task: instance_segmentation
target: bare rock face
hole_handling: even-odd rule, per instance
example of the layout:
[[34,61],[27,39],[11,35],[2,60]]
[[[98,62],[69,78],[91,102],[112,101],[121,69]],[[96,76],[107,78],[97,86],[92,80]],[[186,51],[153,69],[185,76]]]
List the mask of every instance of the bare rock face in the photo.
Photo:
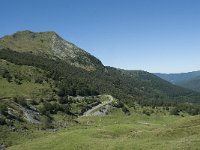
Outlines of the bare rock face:
[[75,51],[75,45],[72,44],[66,41],[61,38],[56,34],[53,34],[52,37],[52,52],[53,52],[55,56],[57,56],[62,59],[65,58],[69,57],[71,58],[75,58],[76,56],[76,52],[78,51]]
[[5,150],[6,148],[6,146],[1,144],[0,145],[0,150]]
[[49,58],[54,59],[60,59],[65,61],[77,67],[80,67],[87,70],[94,70],[99,67],[103,67],[103,65],[100,60],[99,60],[93,56],[82,49],[71,43],[62,39],[59,35],[54,32],[39,32],[23,31],[19,31],[12,35],[6,36],[2,38],[0,38],[0,42],[1,48],[6,48],[19,52],[27,52]]

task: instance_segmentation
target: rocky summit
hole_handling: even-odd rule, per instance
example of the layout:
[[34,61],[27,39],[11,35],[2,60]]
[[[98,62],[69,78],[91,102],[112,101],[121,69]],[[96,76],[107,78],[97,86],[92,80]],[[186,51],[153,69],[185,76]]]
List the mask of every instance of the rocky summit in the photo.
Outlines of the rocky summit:
[[4,48],[11,49],[18,52],[28,52],[37,55],[43,56],[48,58],[64,60],[73,65],[87,70],[94,70],[99,67],[103,67],[101,61],[97,59],[93,56],[87,52],[73,44],[67,41],[60,37],[57,33],[53,32],[32,32],[27,30],[25,31],[19,31],[14,34],[10,35],[0,38],[0,42],[1,48]]

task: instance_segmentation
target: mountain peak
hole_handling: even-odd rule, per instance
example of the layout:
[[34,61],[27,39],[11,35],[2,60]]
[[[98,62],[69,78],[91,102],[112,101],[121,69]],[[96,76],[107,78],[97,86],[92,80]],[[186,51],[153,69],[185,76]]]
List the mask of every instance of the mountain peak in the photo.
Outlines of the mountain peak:
[[28,30],[24,30],[22,31],[18,31],[14,34],[27,34],[34,33],[32,31]]
[[30,52],[36,55],[38,55],[46,57],[53,59],[59,59],[67,61],[69,63],[74,66],[83,68],[89,70],[95,70],[97,66],[98,67],[103,67],[102,62],[87,52],[73,44],[67,41],[60,37],[57,33],[53,31],[41,32],[34,32],[27,30],[23,31],[19,31],[14,34],[6,36],[2,38],[0,38],[0,44],[2,48],[8,48],[15,51],[22,52]]
[[26,37],[27,39],[27,37],[32,38],[38,37],[43,38],[41,37],[49,38],[53,36],[60,37],[56,32],[52,31],[38,32],[33,32],[29,30],[24,30],[22,31],[18,31],[12,35],[8,36],[10,37],[10,36],[14,38]]
[[13,34],[58,34],[54,31],[50,31],[38,32],[34,32],[30,30],[21,30],[23,31],[18,31],[15,33]]

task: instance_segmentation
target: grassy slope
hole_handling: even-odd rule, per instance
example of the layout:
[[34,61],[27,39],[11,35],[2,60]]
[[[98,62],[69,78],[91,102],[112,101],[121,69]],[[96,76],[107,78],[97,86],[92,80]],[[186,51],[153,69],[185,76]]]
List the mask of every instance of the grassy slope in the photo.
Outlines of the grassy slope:
[[111,67],[107,67],[103,70],[97,70],[92,72],[88,72],[82,69],[74,67],[70,65],[63,61],[55,61],[38,56],[33,55],[28,53],[21,53],[15,52],[11,50],[1,50],[0,52],[1,58],[13,63],[27,65],[33,65],[41,69],[51,72],[51,77],[53,78],[64,77],[64,80],[62,81],[63,87],[66,91],[71,90],[71,92],[75,86],[75,90],[78,91],[82,85],[89,90],[96,91],[103,94],[109,94],[127,103],[131,104],[132,100],[136,100],[140,101],[141,99],[148,101],[153,100],[160,101],[158,100],[169,101],[183,101],[198,102],[200,97],[199,93],[196,93],[173,85],[161,79],[146,72],[143,72],[135,77],[132,77],[133,72],[129,75],[121,71]]
[[36,37],[35,33],[28,31],[24,31],[22,32],[18,32],[15,34],[1,38],[0,39],[1,46],[5,48],[9,48],[20,52],[31,52],[35,54],[42,53],[43,55],[43,53],[51,55],[50,51],[47,50],[51,49],[51,45],[48,43],[52,42],[51,39],[54,33],[50,32],[47,32],[43,34],[38,33]]
[[64,40],[58,35],[54,32],[39,32],[23,31],[19,31],[14,34],[6,36],[0,38],[0,48],[8,48],[18,52],[27,52],[48,58],[55,58],[53,59],[59,58],[68,62],[69,63],[81,68],[88,70],[95,70],[96,67],[103,67],[102,63],[96,58],[73,44]]
[[38,79],[44,79],[44,81],[47,77],[46,76],[46,72],[38,68],[32,66],[22,65],[17,65],[15,64],[2,59],[0,59],[0,74],[3,74],[5,70],[9,71],[10,75],[13,77],[17,76],[23,79],[24,80],[32,81]]
[[5,79],[0,79],[0,97],[12,97],[21,96],[30,98],[31,97],[41,97],[46,96],[51,93],[51,90],[48,84],[39,84],[28,82],[24,82],[23,84],[19,85],[13,82],[9,82]]
[[[47,79],[45,72],[42,70],[31,66],[21,65],[16,65],[7,61],[0,59],[0,97],[13,97],[17,96],[32,97],[42,97],[52,93],[52,91],[49,84],[49,83],[53,82],[51,80]],[[10,83],[6,78],[3,78],[3,75],[5,70],[7,70],[12,79],[11,79]],[[17,84],[16,82],[16,78],[18,81],[18,78],[20,78],[23,80],[20,80],[21,84]],[[37,80],[39,80],[43,82],[44,83],[36,83]]]
[[83,125],[73,127],[60,131],[55,134],[51,134],[46,136],[40,137],[31,141],[27,141],[20,145],[15,146],[8,148],[11,150],[18,150],[51,149],[66,150],[64,149],[73,150],[95,150],[110,149],[114,150],[123,149],[127,150],[134,149],[145,149],[160,150],[179,149],[183,150],[194,149],[198,149],[200,146],[200,116],[192,117],[185,117],[165,116],[157,114],[158,115],[147,116],[140,114],[136,113],[129,116],[126,116],[117,110],[113,115],[104,117],[83,117],[78,119]]

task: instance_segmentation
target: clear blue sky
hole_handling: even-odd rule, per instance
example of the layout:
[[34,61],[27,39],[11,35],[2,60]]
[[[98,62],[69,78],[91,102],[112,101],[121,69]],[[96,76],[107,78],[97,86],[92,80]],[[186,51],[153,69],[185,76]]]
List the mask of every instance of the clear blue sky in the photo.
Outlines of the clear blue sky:
[[151,72],[184,72],[196,70],[200,70],[200,0],[0,0],[0,38],[4,35],[10,34],[20,30],[45,31],[53,30],[59,34],[65,39],[74,43],[92,54],[98,58],[106,65],[132,70],[139,69]]

